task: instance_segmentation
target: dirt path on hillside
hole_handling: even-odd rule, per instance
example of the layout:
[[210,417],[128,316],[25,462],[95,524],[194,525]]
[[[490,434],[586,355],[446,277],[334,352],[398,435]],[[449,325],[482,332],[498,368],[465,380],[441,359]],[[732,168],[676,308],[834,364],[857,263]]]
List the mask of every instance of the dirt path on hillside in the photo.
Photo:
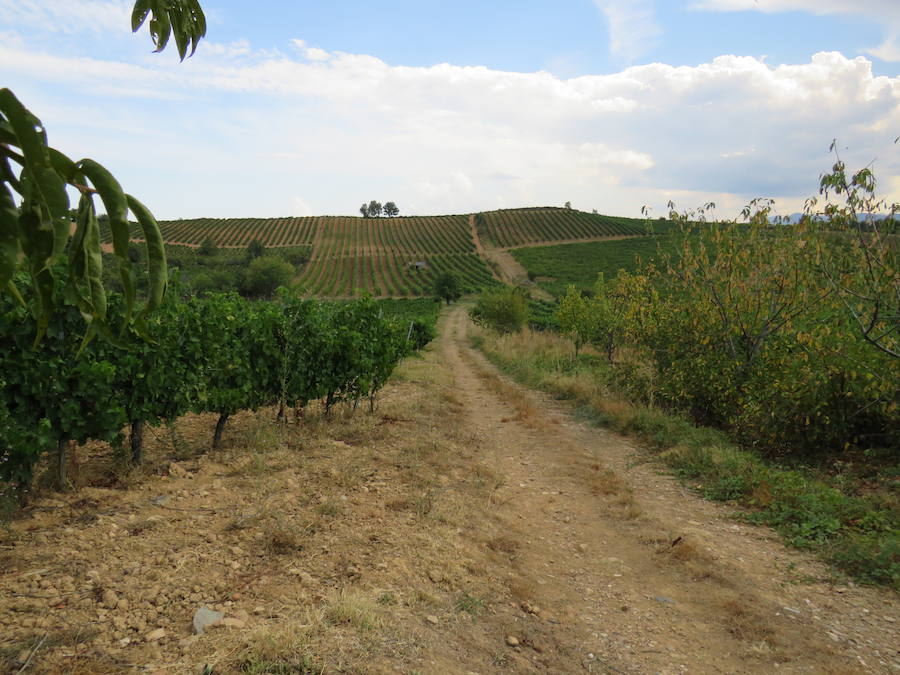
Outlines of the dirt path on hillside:
[[479,256],[486,257],[485,251],[479,234],[477,230],[476,222],[475,218],[476,218],[475,214],[469,214],[468,221],[472,238],[475,246],[476,252]]
[[553,296],[539,287],[529,279],[527,270],[505,249],[495,247],[491,245],[486,245],[481,240],[475,224],[475,214],[469,216],[469,223],[476,251],[488,264],[494,278],[504,283],[516,286],[522,286],[528,288],[534,297],[547,301],[554,300]]
[[602,236],[590,237],[535,241],[520,245],[504,247],[499,250],[508,251],[523,248],[554,246],[564,244],[585,243],[611,241],[630,239],[642,238],[647,235],[617,235],[613,236]]
[[[0,673],[342,673],[460,675],[499,673],[900,673],[897,596],[889,591],[830,585],[827,570],[806,555],[785,549],[768,530],[736,524],[726,508],[702,501],[653,468],[627,439],[573,422],[564,405],[510,383],[469,346],[466,308],[457,306],[441,318],[440,337],[423,355],[407,359],[383,394],[376,413],[309,410],[299,424],[275,425],[274,410],[241,413],[228,423],[223,452],[207,452],[215,416],[189,416],[179,420],[176,448],[167,432],[147,430],[147,466],[137,473],[115,472],[111,449],[99,444],[77,450],[76,492],[40,495],[0,536]],[[222,613],[223,623],[194,636],[191,621],[202,606]]]

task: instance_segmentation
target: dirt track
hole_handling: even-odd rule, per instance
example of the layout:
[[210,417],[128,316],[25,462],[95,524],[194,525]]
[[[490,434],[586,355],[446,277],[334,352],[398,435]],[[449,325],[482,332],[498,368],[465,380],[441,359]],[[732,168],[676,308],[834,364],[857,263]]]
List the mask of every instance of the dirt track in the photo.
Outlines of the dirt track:
[[[533,602],[566,619],[559,629],[549,631],[561,652],[579,656],[580,666],[592,672],[773,672],[846,672],[899,669],[896,597],[867,589],[836,588],[818,581],[828,573],[806,557],[785,549],[769,530],[736,524],[722,507],[700,500],[640,460],[639,452],[626,439],[573,422],[558,404],[500,380],[500,396],[483,382],[497,382],[495,370],[467,345],[468,322],[459,308],[451,316],[442,343],[444,357],[465,397],[471,428],[484,437],[484,447],[491,449],[487,461],[505,476],[504,486],[497,491],[498,515],[506,520],[514,539],[523,543],[510,574],[515,587],[528,587]],[[507,399],[520,400],[518,421]],[[563,672],[575,672],[572,662],[559,664]],[[584,657],[591,652],[598,658],[593,665]]]
[[[298,664],[313,664],[316,673],[806,673],[900,672],[897,596],[892,592],[831,584],[827,570],[805,554],[785,549],[768,530],[738,524],[724,507],[702,501],[646,463],[631,441],[573,421],[563,405],[510,383],[469,346],[466,310],[457,306],[442,318],[441,336],[422,358],[410,359],[384,394],[378,413],[323,419],[312,410],[301,426],[274,426],[271,411],[239,415],[225,436],[230,447],[217,456],[204,453],[214,418],[184,418],[179,425],[183,445],[174,458],[165,433],[152,440],[146,472],[111,487],[87,470],[105,459],[102,447],[82,451],[81,491],[39,499],[0,544],[0,672],[17,672],[29,658],[27,673],[197,672],[208,663],[216,672],[302,672]],[[221,610],[231,623],[200,637],[191,637],[190,617],[202,605]]]

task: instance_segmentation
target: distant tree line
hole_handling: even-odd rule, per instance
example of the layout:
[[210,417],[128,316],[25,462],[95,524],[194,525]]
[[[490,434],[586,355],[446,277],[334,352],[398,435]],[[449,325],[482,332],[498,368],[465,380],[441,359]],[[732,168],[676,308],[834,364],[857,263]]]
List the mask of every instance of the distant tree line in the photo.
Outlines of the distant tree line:
[[376,200],[372,200],[367,204],[364,203],[360,208],[360,212],[364,218],[375,218],[383,216],[388,217],[396,217],[399,213],[399,209],[395,203],[391,201],[382,204]]

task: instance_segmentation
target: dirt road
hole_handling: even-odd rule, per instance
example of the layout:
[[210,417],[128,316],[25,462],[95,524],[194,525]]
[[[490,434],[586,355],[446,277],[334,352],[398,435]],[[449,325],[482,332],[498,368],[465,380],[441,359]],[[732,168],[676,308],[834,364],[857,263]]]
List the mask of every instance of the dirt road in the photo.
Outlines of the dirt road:
[[564,619],[558,626],[535,622],[530,628],[556,644],[556,653],[570,655],[572,661],[560,660],[557,672],[576,672],[578,666],[592,672],[806,672],[817,673],[899,669],[896,598],[889,593],[833,586],[817,581],[828,575],[818,564],[783,547],[768,530],[736,524],[725,508],[700,500],[640,460],[640,455],[626,439],[573,422],[560,405],[506,382],[467,342],[468,321],[460,308],[450,316],[441,349],[464,395],[470,428],[482,437],[488,460],[505,479],[495,496],[498,516],[504,520],[512,539],[521,543],[510,571],[511,590],[527,588],[527,600]]
[[[43,495],[0,537],[0,672],[81,673],[233,673],[556,673],[900,673],[900,605],[892,592],[830,583],[828,571],[808,556],[784,548],[768,530],[738,524],[726,508],[703,501],[655,470],[629,440],[575,422],[562,404],[511,384],[470,347],[465,309],[457,306],[442,318],[440,337],[422,356],[409,359],[385,392],[376,414],[334,413],[329,419],[311,410],[299,425],[275,426],[272,410],[236,415],[221,454],[206,453],[214,417],[180,419],[177,451],[165,433],[150,434],[147,469],[111,482],[104,462],[112,462],[107,448],[83,448],[79,492]],[[191,617],[203,606],[223,613],[224,624],[192,636]]]

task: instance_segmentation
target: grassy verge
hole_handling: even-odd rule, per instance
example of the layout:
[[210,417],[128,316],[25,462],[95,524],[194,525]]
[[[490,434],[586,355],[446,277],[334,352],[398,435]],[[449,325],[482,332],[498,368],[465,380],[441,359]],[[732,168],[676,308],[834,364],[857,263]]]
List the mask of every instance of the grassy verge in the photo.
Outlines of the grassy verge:
[[695,426],[684,418],[655,407],[627,401],[615,383],[623,375],[599,357],[588,353],[576,358],[568,341],[549,333],[528,333],[506,336],[485,334],[474,339],[477,345],[493,363],[522,383],[578,403],[585,415],[598,424],[639,437],[658,459],[707,498],[747,507],[742,517],[752,522],[773,526],[791,546],[812,550],[856,581],[890,586],[900,591],[900,513],[895,472],[884,490],[866,490],[863,486],[838,479],[823,480],[809,468],[784,468],[767,462],[754,452],[736,446],[723,432]]

